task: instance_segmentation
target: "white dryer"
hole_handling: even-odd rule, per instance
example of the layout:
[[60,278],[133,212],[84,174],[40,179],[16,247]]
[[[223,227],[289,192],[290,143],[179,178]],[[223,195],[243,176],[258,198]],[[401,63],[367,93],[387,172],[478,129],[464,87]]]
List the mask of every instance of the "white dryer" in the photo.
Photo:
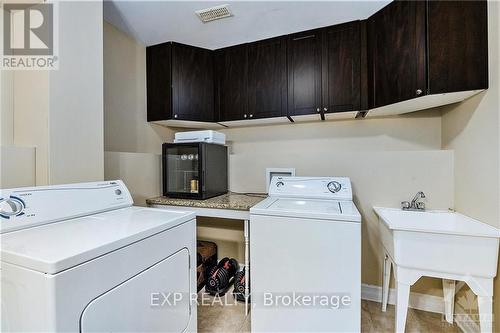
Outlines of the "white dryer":
[[361,217],[352,199],[352,190],[349,178],[329,177],[274,177],[271,182],[268,198],[251,208],[250,227],[251,283],[252,311],[251,322],[252,332],[359,332],[361,319]]
[[134,207],[129,191],[121,180],[56,186],[0,190],[1,298],[2,332],[17,331],[74,332],[110,331],[147,332],[173,332],[196,331],[196,306],[190,296],[196,293],[196,237],[194,213]]

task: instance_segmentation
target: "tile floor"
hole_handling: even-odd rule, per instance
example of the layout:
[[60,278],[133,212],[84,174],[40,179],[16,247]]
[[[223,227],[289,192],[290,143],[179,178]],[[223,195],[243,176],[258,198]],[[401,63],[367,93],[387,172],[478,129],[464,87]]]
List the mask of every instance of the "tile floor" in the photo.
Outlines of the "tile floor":
[[[395,308],[393,305],[389,305],[386,312],[382,312],[380,303],[368,301],[362,301],[362,309],[361,328],[362,332],[378,333],[381,332],[394,332]],[[452,325],[447,323],[441,314],[434,313],[412,309],[408,309],[406,328],[405,332],[428,332],[432,333],[443,332],[448,333],[461,331],[456,324]]]
[[250,315],[246,317],[245,314],[245,307],[244,303],[234,301],[231,293],[226,294],[226,297],[216,298],[203,293],[203,300],[200,300],[200,294],[199,292],[198,301],[198,332],[219,332],[224,333],[235,332],[250,332]]
[[[198,306],[198,332],[250,332],[250,315],[245,318],[244,311],[244,303],[235,302],[229,296],[225,299],[214,300],[214,298],[209,296],[205,298],[206,302]],[[394,306],[389,305],[386,313],[381,312],[379,303],[367,301],[362,301],[362,332],[378,333],[394,331]],[[461,331],[456,325],[451,325],[444,321],[443,316],[439,314],[410,309],[409,308],[406,328],[406,332],[429,332],[433,333],[442,332],[448,333]]]

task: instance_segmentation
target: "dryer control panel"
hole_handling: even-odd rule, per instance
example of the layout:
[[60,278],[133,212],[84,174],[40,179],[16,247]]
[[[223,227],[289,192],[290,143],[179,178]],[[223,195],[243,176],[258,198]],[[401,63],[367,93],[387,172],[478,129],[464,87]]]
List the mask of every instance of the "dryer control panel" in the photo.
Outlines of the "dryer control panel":
[[352,189],[350,179],[346,177],[281,177],[273,177],[269,189],[269,196],[288,197],[308,198],[321,199],[344,200],[352,201]]
[[18,230],[49,223],[125,207],[133,206],[133,200],[125,184],[119,180],[114,181],[108,181],[39,187],[31,187],[0,190],[0,233]]

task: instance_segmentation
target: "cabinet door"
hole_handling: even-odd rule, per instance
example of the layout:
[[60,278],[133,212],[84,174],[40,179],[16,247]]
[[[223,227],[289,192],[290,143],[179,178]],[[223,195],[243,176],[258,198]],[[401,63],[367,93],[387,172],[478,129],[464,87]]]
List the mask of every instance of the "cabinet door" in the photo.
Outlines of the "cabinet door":
[[322,64],[322,107],[326,108],[325,112],[336,112],[355,111],[360,110],[360,28],[359,21],[348,23],[334,26],[323,30]]
[[428,6],[429,66],[429,89],[431,94],[482,89],[488,88],[488,50],[487,1],[429,1]]
[[369,64],[369,75],[370,103],[372,108],[386,105],[421,96],[426,93],[425,41],[425,1],[394,1],[372,16],[369,20],[369,34],[368,38],[370,59]]
[[172,63],[173,118],[173,119],[199,121],[214,121],[214,87],[213,64],[213,56],[212,51],[195,47],[174,43],[173,42]]
[[248,114],[247,109],[247,52],[248,48],[246,44],[238,46],[226,48],[215,52],[216,73],[217,78],[216,87],[216,109],[219,115],[219,121],[242,120],[244,114]]
[[304,115],[316,113],[321,106],[321,39],[319,30],[290,35],[287,43],[288,65],[288,113],[290,116],[299,115]]
[[172,95],[171,84],[171,43],[166,43],[147,47],[146,52],[147,91],[147,121],[154,121],[170,119],[172,115],[171,110]]
[[247,100],[248,106],[247,118],[269,118],[273,117],[286,116],[287,99],[286,90],[286,40],[281,37],[249,44],[248,57],[248,96]]

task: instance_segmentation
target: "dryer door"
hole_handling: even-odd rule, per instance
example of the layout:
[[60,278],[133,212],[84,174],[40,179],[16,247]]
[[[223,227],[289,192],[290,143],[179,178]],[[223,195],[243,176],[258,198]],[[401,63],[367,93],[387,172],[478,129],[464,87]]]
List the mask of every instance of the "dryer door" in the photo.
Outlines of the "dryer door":
[[80,332],[154,332],[182,332],[187,328],[190,318],[190,294],[189,253],[187,249],[183,249],[168,257],[91,301],[84,310],[80,319]]

